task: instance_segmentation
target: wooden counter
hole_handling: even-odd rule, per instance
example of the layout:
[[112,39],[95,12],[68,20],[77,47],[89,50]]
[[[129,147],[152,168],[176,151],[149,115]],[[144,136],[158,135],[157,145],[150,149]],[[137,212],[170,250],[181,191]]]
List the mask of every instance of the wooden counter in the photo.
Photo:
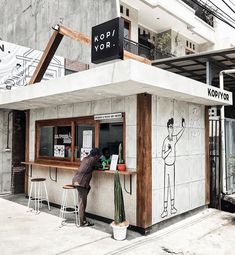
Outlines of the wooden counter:
[[[44,162],[46,163],[41,162],[30,161],[26,162],[21,162],[22,164],[32,166],[38,166],[42,167],[51,168],[62,169],[75,171],[78,170],[79,166],[79,164],[75,164],[67,163],[68,164],[60,163],[51,163]],[[113,170],[94,170],[94,172],[101,173],[109,174],[113,174],[116,172]],[[136,171],[119,171],[119,174],[122,175],[128,175],[128,176],[136,174]]]
[[[63,169],[73,171],[77,171],[79,167],[80,164],[79,163],[75,164],[60,162],[42,162],[29,161],[25,162],[21,162],[22,164],[31,166],[30,167],[30,173],[28,169],[28,174],[26,171],[26,175],[31,178],[32,176],[32,168],[33,166],[37,166],[50,169],[49,170],[49,176],[52,181],[57,182],[57,169]],[[132,193],[132,176],[136,174],[136,171],[119,171],[119,174],[123,176],[124,178],[124,189],[127,193],[131,195]],[[102,174],[114,175],[116,171],[112,170],[94,170],[95,173]],[[126,182],[125,177],[128,176],[129,176],[129,192],[126,188]],[[55,169],[54,176],[54,180],[52,177],[52,169]]]

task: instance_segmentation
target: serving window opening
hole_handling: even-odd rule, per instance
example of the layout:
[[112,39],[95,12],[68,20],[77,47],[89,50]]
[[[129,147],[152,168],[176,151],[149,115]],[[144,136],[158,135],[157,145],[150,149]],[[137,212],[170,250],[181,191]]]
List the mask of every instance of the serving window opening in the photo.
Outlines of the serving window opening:
[[99,139],[100,149],[102,150],[106,147],[109,151],[111,155],[114,154],[119,154],[119,151],[120,143],[123,147],[123,124],[122,122],[119,122],[115,123],[100,123],[100,135]]
[[61,161],[73,163],[81,161],[85,156],[89,155],[91,148],[97,147],[100,149],[101,155],[104,149],[110,153],[110,159],[113,154],[118,155],[122,160],[125,160],[125,122],[124,113],[120,113],[118,118],[97,119],[93,116],[76,118],[58,119],[36,121],[35,126],[35,161]]

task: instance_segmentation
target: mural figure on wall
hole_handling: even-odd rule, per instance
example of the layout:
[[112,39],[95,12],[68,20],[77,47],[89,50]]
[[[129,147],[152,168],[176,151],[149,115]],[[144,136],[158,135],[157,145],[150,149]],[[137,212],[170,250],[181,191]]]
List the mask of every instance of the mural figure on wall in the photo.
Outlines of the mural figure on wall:
[[171,208],[169,213],[174,214],[178,211],[175,207],[175,172],[176,150],[176,145],[179,140],[182,136],[186,127],[184,118],[182,118],[182,127],[180,131],[176,134],[174,134],[174,118],[170,118],[167,123],[168,135],[164,140],[162,147],[162,157],[164,161],[164,209],[161,215],[162,219],[168,216],[168,200],[170,196],[170,198]]

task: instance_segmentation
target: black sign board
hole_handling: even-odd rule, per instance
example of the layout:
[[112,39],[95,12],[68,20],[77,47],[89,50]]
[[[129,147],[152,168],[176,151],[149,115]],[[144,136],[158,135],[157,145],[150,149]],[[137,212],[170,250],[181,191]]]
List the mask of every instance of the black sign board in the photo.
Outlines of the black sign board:
[[114,19],[109,21],[98,25],[94,27],[92,27],[92,58],[91,62],[96,64],[116,59],[123,59],[123,50],[124,28],[124,20],[121,18],[116,18]]

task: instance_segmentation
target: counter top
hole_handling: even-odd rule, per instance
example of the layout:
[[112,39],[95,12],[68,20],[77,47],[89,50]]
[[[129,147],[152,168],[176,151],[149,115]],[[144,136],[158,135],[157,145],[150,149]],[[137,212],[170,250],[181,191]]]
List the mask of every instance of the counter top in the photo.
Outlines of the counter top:
[[[75,164],[60,162],[41,162],[30,161],[26,162],[20,162],[25,165],[38,166],[51,168],[64,169],[76,171],[79,167],[79,163]],[[136,174],[136,171],[128,170],[124,171],[119,171],[119,174],[122,175],[132,175]],[[116,172],[113,170],[94,170],[94,172],[108,174],[113,174]]]

